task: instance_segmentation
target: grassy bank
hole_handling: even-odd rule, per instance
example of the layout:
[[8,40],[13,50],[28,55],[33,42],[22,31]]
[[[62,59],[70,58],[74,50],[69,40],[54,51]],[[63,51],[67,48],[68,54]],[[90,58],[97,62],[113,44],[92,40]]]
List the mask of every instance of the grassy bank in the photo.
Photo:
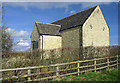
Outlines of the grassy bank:
[[94,72],[87,73],[81,74],[78,76],[69,76],[62,79],[59,81],[120,81],[118,77],[118,69],[116,68],[111,70],[110,71],[106,70]]

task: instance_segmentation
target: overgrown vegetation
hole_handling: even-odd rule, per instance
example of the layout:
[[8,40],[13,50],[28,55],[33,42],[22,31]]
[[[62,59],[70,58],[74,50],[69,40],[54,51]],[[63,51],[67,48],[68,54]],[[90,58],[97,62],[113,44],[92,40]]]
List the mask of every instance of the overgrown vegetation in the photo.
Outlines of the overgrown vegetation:
[[[109,71],[110,70],[105,70],[101,71],[93,72],[81,74],[78,76],[68,76],[60,80],[61,81],[120,81],[118,77],[118,69],[116,68],[114,69],[113,69]],[[57,82],[57,81],[56,80],[56,82]]]
[[[8,28],[5,24],[1,23],[3,24],[0,26],[1,37],[0,42],[2,42],[2,46],[1,44],[2,50],[0,51],[5,52],[9,52],[13,49],[11,49],[13,45],[13,38],[11,36],[6,30]],[[4,18],[3,18],[5,14],[5,11],[4,6],[1,7],[2,11],[1,10],[0,14],[2,14],[2,18],[0,19],[4,20]]]
[[[49,53],[50,55],[50,57],[42,59],[41,58],[42,55],[44,57],[45,52],[39,52],[41,51],[34,52],[30,53],[32,52],[23,52],[25,53],[21,52],[14,53],[8,52],[3,52],[2,68],[4,69],[17,68],[23,67],[34,66],[48,65],[53,64],[61,63],[65,63],[75,61],[80,59],[76,58],[80,55],[77,55],[77,51],[73,50],[75,51],[71,51],[70,47],[69,49],[58,49],[62,52],[63,50],[67,50],[69,52],[70,50],[70,53],[65,55],[63,54],[62,53],[59,57],[59,53],[56,57],[56,50],[54,49],[55,50],[50,50],[48,53],[46,50],[46,54]],[[25,70],[21,71],[15,71],[17,72],[12,71],[8,73],[4,72],[2,72],[2,75],[5,77],[10,77],[15,75],[16,76],[22,75],[26,75],[27,71]],[[35,70],[31,70],[32,74],[33,73],[36,72],[34,73],[45,72],[52,71],[56,70],[56,67],[53,67],[49,68],[43,68]],[[74,68],[78,65],[76,64],[72,64],[70,65],[66,65],[59,68],[60,70],[65,69]],[[36,77],[32,77],[37,79],[38,78],[49,76],[47,77],[56,75],[56,73],[51,73],[49,74],[41,75],[37,75]],[[93,54],[89,53],[89,55],[86,55],[89,57],[86,57],[82,60],[89,59],[98,58],[92,53]],[[76,69],[74,70],[62,72],[60,72],[61,76],[63,74],[67,74],[68,72],[71,73],[77,71]],[[90,63],[84,63],[80,64],[80,66],[89,65],[95,64],[92,62],[88,62]],[[97,64],[106,62],[104,60],[100,60],[95,62],[97,63]],[[100,57],[104,57],[104,55],[102,56],[99,55],[98,59]],[[112,52],[112,51],[109,53],[114,53],[116,52]],[[110,54],[110,56],[112,55],[114,54]],[[105,66],[103,65],[102,65],[100,66]],[[88,52],[90,52],[89,50]],[[112,61],[111,59],[110,61]],[[98,72],[97,74],[99,74]],[[117,53],[116,54],[117,56]]]
[[[26,67],[31,66],[49,65],[51,64],[62,63],[70,62],[80,60],[82,60],[82,59],[83,58],[78,59],[79,56],[78,51],[75,51],[79,49],[74,49],[74,51],[69,48],[70,49],[66,48],[68,49],[58,49],[49,50],[49,53],[48,51],[44,52],[37,51],[37,52],[14,52],[16,53],[12,52],[3,52],[2,55],[2,67],[3,69],[14,68]],[[98,57],[103,57],[106,55],[104,54],[100,54],[100,47],[99,50],[96,50],[99,51],[99,55],[98,53],[97,55],[95,51],[95,54],[91,53],[92,52],[94,51],[88,51],[88,48],[85,54],[84,52],[85,59],[84,57],[83,61],[84,60],[87,59],[92,59]],[[110,55],[109,53],[110,56],[116,55],[119,53],[115,50],[118,50],[118,47],[110,47],[110,53],[109,51]],[[66,50],[70,53],[66,54],[62,54],[63,51],[67,51]],[[48,56],[50,57],[46,58],[45,58],[46,55]],[[42,55],[44,59],[41,59]],[[57,50],[57,52],[60,52],[58,53],[56,53],[56,52],[56,50]],[[91,50],[90,46],[89,49]],[[81,54],[80,56],[82,57]],[[45,56],[45,52],[46,54]]]
[[2,26],[2,39],[1,37],[2,43],[2,51],[6,52],[7,51],[11,51],[11,50],[13,43],[13,39],[10,35],[10,33],[9,35],[6,31],[7,28],[4,26]]
[[56,57],[52,57],[54,56],[47,58],[49,59],[41,59],[41,53],[38,54],[40,55],[33,55],[32,53],[28,52],[23,52],[25,53],[19,52],[20,53],[16,52],[18,53],[3,53],[2,63],[2,67],[3,69],[14,68],[26,67],[30,66],[34,66],[47,65],[59,63],[61,63],[73,61],[73,58],[66,56]]

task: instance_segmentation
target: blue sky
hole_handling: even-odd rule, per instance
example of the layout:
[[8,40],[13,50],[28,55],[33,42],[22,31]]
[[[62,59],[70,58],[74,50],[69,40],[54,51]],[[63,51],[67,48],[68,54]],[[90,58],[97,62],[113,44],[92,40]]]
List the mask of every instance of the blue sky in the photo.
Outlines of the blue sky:
[[[24,51],[29,49],[30,47],[30,35],[33,29],[34,25],[35,22],[48,23],[50,23],[63,18],[79,12],[81,11],[97,5],[98,4],[99,4],[100,7],[107,22],[110,29],[110,45],[114,45],[118,44],[118,3],[110,3],[112,2],[107,3],[87,3],[89,2],[83,3],[74,3],[62,2],[64,3],[56,2],[58,3],[52,2],[47,3],[39,2],[35,3],[31,2],[31,3],[26,2],[20,3],[16,2],[10,2],[6,3],[3,3],[4,8],[3,13],[4,11],[3,20],[3,25],[5,25],[9,28],[8,29],[7,31],[11,34],[14,39],[14,43],[16,43],[14,46],[13,49],[15,51]],[[17,43],[15,42],[19,42]]]

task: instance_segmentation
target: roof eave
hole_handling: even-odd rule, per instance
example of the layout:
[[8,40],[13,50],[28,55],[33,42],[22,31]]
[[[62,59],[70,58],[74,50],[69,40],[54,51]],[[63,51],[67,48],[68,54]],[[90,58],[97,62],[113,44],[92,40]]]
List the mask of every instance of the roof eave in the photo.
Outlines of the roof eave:
[[75,26],[74,26],[64,29],[60,29],[59,32],[63,32],[62,31],[70,29],[75,28],[79,26],[83,26],[83,24]]

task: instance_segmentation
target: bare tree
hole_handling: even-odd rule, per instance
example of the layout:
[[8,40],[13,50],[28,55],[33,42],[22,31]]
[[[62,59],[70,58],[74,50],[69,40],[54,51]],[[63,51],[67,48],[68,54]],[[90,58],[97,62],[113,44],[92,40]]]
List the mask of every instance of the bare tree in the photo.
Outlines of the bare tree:
[[[5,26],[1,25],[1,33],[0,31],[1,34],[0,35],[2,35],[1,38],[2,46],[1,44],[2,50],[2,51],[6,52],[7,51],[11,51],[11,49],[13,45],[13,39],[10,35],[10,34],[6,32],[7,27],[4,25]],[[0,15],[3,15],[1,17],[1,21],[2,21],[5,13],[4,12],[4,8],[5,7],[1,6],[2,8],[1,9],[3,10],[0,10]],[[1,5],[2,5],[2,4],[1,3]]]
[[13,45],[13,39],[10,35],[10,34],[6,32],[6,30],[7,28],[3,26],[2,27],[2,51],[11,51],[11,49]]

